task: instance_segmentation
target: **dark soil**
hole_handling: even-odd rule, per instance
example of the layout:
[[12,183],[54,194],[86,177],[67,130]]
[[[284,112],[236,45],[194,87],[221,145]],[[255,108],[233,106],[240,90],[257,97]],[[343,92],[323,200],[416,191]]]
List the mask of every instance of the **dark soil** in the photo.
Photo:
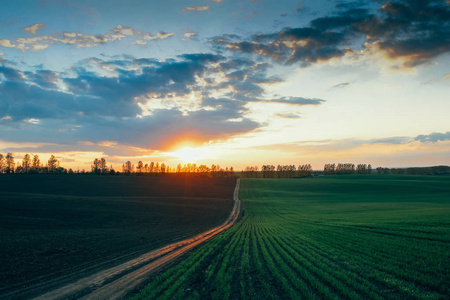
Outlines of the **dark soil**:
[[142,254],[170,243],[190,237],[223,223],[229,215],[233,205],[232,197],[235,183],[235,178],[205,178],[130,176],[54,175],[12,175],[0,177],[0,295],[57,278],[72,274],[81,278],[95,271],[129,260]]

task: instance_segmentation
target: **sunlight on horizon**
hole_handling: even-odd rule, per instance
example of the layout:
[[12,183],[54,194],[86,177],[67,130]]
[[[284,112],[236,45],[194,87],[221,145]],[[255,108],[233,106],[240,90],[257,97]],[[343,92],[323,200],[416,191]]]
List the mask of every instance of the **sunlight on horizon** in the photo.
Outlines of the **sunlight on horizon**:
[[195,148],[189,147],[184,147],[172,153],[185,163],[192,163],[200,159],[206,159],[208,158],[208,154],[206,150],[206,149],[199,147]]

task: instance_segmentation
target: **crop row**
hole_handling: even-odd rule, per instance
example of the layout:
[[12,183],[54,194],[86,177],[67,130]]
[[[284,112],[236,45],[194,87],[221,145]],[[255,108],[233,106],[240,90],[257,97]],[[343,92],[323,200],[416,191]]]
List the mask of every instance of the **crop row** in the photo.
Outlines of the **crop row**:
[[[155,298],[170,299],[273,299],[282,298],[301,299],[443,299],[449,297],[448,276],[449,254],[448,229],[423,231],[425,223],[417,225],[412,221],[404,226],[398,225],[391,228],[385,223],[373,220],[362,225],[358,219],[347,218],[343,223],[339,219],[347,216],[344,211],[339,211],[339,204],[332,209],[337,211],[332,218],[324,219],[323,215],[317,213],[317,201],[312,208],[308,202],[297,201],[302,197],[273,197],[274,190],[264,190],[268,180],[242,180],[241,195],[245,209],[245,214],[242,220],[229,230],[200,248],[180,263],[171,267],[160,275],[134,299],[151,299]],[[415,237],[414,230],[421,232]],[[405,228],[411,231],[404,235]]]

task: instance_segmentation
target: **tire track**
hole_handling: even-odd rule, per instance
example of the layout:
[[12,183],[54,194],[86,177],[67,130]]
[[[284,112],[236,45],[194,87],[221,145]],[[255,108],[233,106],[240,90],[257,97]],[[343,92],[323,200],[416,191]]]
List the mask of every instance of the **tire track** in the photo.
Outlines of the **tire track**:
[[228,219],[221,225],[187,240],[168,245],[164,247],[147,253],[135,259],[112,268],[104,270],[87,277],[44,294],[34,299],[38,300],[75,299],[122,299],[132,290],[140,285],[152,274],[170,262],[231,227],[239,218],[241,207],[241,203],[238,197],[240,183],[240,179],[237,179],[233,197],[235,203]]

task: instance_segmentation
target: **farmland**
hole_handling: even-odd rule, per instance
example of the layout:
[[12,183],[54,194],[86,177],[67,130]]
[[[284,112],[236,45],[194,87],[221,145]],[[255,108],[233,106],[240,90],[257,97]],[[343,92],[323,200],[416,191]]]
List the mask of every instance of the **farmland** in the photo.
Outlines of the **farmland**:
[[134,295],[134,299],[173,298],[225,299],[229,298],[258,299],[300,298],[321,299],[447,299],[450,295],[449,279],[450,252],[450,176],[403,176],[349,175],[345,176],[327,176],[310,179],[242,179],[240,195],[245,211],[242,220],[229,230],[189,255],[186,259],[162,272],[139,294]]
[[72,281],[97,271],[132,259],[144,253],[173,242],[190,237],[223,223],[227,218],[233,205],[234,178],[118,176],[64,175],[25,175],[0,176],[0,234],[1,238],[0,251],[0,296],[58,278]]

